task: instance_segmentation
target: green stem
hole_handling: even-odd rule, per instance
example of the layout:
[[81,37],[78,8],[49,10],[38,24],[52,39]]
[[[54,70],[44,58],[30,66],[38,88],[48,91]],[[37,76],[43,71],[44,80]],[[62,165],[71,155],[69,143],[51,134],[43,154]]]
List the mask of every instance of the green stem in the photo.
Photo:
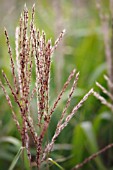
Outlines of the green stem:
[[48,158],[48,160],[57,166],[60,170],[64,170],[65,169],[61,166],[51,158]]

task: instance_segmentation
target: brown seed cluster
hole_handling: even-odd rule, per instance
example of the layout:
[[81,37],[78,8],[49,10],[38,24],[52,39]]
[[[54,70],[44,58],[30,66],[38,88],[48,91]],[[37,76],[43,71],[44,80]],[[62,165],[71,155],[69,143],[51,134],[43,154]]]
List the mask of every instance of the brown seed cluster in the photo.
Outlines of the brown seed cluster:
[[[30,140],[31,135],[36,148],[36,163],[39,170],[42,162],[46,160],[49,153],[52,149],[55,141],[58,136],[65,127],[69,122],[76,112],[82,105],[88,97],[93,92],[92,88],[74,108],[68,116],[67,114],[67,110],[70,105],[71,100],[73,94],[76,87],[79,76],[79,73],[76,73],[75,69],[71,72],[68,78],[56,100],[51,109],[49,106],[49,96],[50,90],[49,86],[50,76],[51,60],[52,54],[57,47],[59,43],[63,37],[65,30],[62,31],[58,38],[55,42],[53,46],[52,45],[51,40],[46,40],[46,36],[44,31],[40,32],[35,26],[34,23],[35,5],[32,6],[32,11],[31,21],[29,25],[29,21],[28,10],[25,4],[23,13],[21,15],[20,20],[19,27],[16,28],[15,38],[15,42],[16,48],[15,47],[16,57],[16,66],[11,50],[10,43],[7,31],[5,30],[5,34],[7,42],[9,56],[10,56],[11,67],[14,87],[11,85],[5,73],[2,71],[3,76],[11,92],[14,99],[18,106],[21,117],[21,122],[19,122],[15,112],[13,108],[11,100],[5,89],[3,84],[0,80],[0,85],[5,95],[12,112],[13,119],[21,136],[22,142],[22,146],[26,148],[28,157],[31,164]],[[57,125],[53,138],[49,144],[42,145],[44,137],[45,136],[53,113],[58,105],[60,100],[61,100],[63,95],[71,81],[74,76],[75,76],[73,84],[71,89],[65,106],[62,112],[61,117]],[[33,121],[33,116],[30,111],[30,108],[35,92],[37,97],[37,120]],[[32,91],[30,87],[32,83],[32,69],[35,62],[36,78],[35,85]]]

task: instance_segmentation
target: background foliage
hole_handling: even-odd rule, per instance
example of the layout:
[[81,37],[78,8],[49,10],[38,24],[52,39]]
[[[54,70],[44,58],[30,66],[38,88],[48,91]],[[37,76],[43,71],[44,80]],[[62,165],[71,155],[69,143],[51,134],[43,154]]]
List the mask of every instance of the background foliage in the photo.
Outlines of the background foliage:
[[[36,10],[35,19],[37,27],[45,31],[48,38],[51,37],[53,43],[64,27],[66,30],[66,34],[63,41],[58,48],[53,58],[51,70],[51,82],[50,104],[52,104],[72,69],[75,68],[80,72],[80,77],[78,87],[75,92],[74,95],[70,110],[92,86],[96,89],[95,84],[97,80],[106,87],[107,85],[103,77],[106,72],[106,65],[103,38],[100,21],[96,5],[94,0],[58,0],[60,1],[52,0],[25,0],[29,10],[31,10],[32,4],[36,3]],[[97,101],[94,97],[90,97],[88,100],[66,128],[61,134],[57,140],[53,151],[51,157],[63,167],[68,170],[88,156],[97,151],[109,143],[113,141],[113,135],[112,131],[113,125],[113,117],[111,111]],[[4,33],[4,26],[7,28],[12,46],[13,53],[15,56],[15,29],[18,24],[20,15],[25,2],[24,0],[9,0],[0,0],[0,70],[4,69],[11,82],[12,79],[10,69],[10,65]],[[11,116],[11,112],[1,89],[0,90],[0,161],[0,170],[8,169],[13,159],[21,145],[20,137],[18,134]],[[82,170],[92,170],[96,169],[101,170],[113,170],[113,150],[109,150],[102,155],[89,163],[82,168]],[[49,139],[53,135],[57,121],[67,98],[68,91],[67,91],[55,114],[53,115],[49,131]],[[103,10],[109,14],[109,5],[108,1],[103,1]],[[20,158],[16,165],[15,170],[19,170],[22,169],[22,158]],[[50,169],[59,169],[56,166],[51,164]],[[25,158],[25,169],[28,169],[28,164]],[[33,111],[36,112],[35,107],[32,107]],[[2,79],[1,72],[0,73],[0,79]],[[36,101],[32,101],[34,106]],[[33,154],[34,150],[32,150]],[[18,108],[17,113],[18,115]]]

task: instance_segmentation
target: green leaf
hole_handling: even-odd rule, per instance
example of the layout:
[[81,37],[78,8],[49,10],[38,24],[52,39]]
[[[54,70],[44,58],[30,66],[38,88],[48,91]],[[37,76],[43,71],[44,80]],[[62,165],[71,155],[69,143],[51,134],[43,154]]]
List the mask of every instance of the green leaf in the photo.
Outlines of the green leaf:
[[104,71],[106,70],[106,63],[103,63],[101,64],[97,67],[96,68],[92,73],[90,76],[89,80],[89,84],[92,85],[98,78],[103,72]]
[[0,143],[5,142],[7,142],[12,144],[18,147],[19,149],[21,145],[21,141],[19,141],[19,140],[15,138],[10,136],[5,136],[7,137],[1,137],[0,139]]
[[11,161],[12,161],[13,157],[13,154],[10,152],[9,152],[4,149],[0,148],[0,160]]
[[[93,127],[91,122],[87,121],[88,122],[83,122],[76,127],[74,132],[73,143],[73,152],[75,160],[75,164],[80,163],[84,158],[83,159],[83,154],[85,150],[86,147],[90,155],[97,152],[98,150],[98,145],[96,139],[96,138]],[[102,162],[101,161],[100,157],[98,157],[93,160],[95,161],[98,168],[98,169],[105,170],[105,168]],[[86,142],[87,142],[87,146],[85,147]]]
[[[106,127],[105,124],[107,123],[108,125],[111,121],[112,124],[113,119],[112,118],[112,114],[109,112],[104,112],[100,114],[96,116],[96,117],[93,123],[95,132],[98,133],[99,129],[100,131],[100,126]],[[104,125],[105,126],[103,126],[103,125]]]
[[17,163],[17,162],[20,157],[20,155],[21,155],[24,148],[25,147],[21,147],[16,155],[13,160],[9,168],[9,170],[13,170],[14,168]]

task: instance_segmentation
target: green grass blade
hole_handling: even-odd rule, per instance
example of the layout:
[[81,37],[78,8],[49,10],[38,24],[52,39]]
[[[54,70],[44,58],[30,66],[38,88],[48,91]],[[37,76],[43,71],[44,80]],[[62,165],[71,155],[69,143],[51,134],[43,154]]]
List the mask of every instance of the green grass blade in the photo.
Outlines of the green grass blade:
[[[73,140],[73,147],[74,145],[73,153],[76,159],[74,160],[76,160],[76,164],[82,161],[82,157],[84,152],[85,147],[86,147],[88,151],[90,154],[91,156],[94,152],[95,154],[98,150],[98,146],[95,133],[94,134],[94,129],[92,123],[89,121],[85,121],[78,125],[75,129]],[[97,166],[98,166],[98,169],[105,170],[107,169],[105,168],[103,163],[102,162],[100,157],[98,157],[93,160],[95,161]],[[85,142],[86,140],[87,142],[87,146],[85,146]],[[79,149],[79,150],[77,149],[78,147]]]
[[16,155],[13,160],[8,170],[13,170],[18,160],[19,159],[22,152],[24,148],[25,147],[21,147]]
[[21,141],[13,137],[9,136],[4,136],[6,137],[1,137],[0,139],[0,143],[4,143],[5,142],[10,143],[14,145],[19,148],[21,147]]
[[61,166],[51,158],[48,158],[48,160],[58,167],[60,170],[64,170],[65,169]]

